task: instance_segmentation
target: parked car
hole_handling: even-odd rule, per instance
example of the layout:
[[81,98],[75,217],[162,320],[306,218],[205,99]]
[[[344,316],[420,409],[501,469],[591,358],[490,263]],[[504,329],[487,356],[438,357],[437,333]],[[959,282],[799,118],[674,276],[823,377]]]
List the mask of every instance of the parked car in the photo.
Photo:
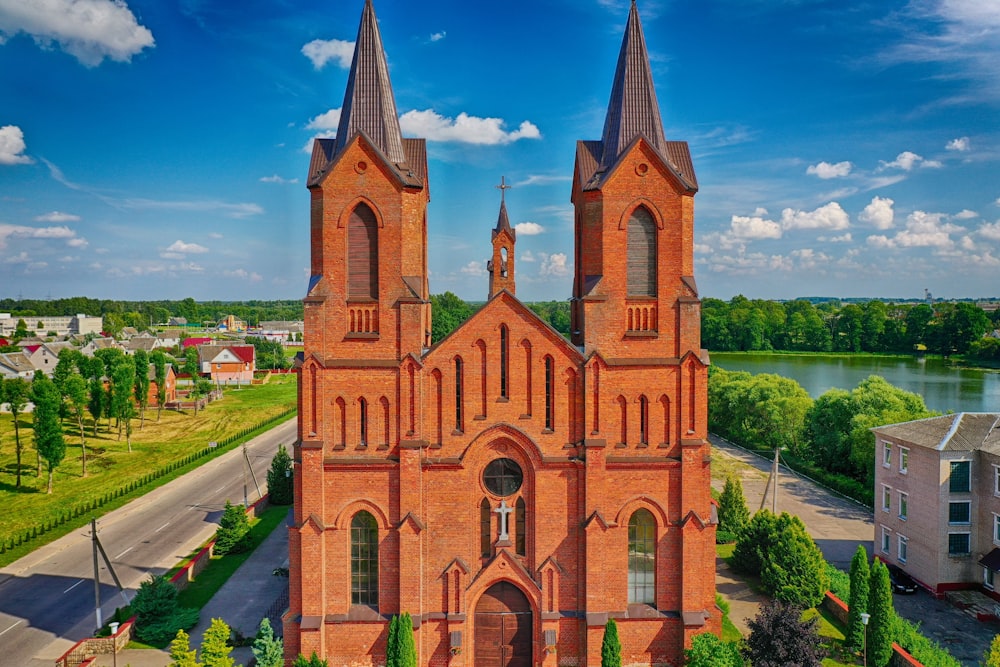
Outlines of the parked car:
[[905,572],[895,565],[887,565],[891,584],[893,592],[909,594],[916,592],[917,586],[916,582]]

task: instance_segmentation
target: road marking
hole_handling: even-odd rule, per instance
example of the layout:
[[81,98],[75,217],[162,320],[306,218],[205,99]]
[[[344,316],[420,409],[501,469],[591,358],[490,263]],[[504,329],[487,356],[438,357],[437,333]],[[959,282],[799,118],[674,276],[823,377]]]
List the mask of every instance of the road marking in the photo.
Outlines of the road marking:
[[165,528],[170,525],[170,522],[168,522],[164,524],[159,528],[154,531],[156,533],[157,533],[161,531]]
[[224,490],[228,485],[229,484],[221,486],[212,492],[213,493],[217,493],[222,490]]
[[23,619],[16,622],[3,631],[0,631],[0,636],[4,635],[7,632],[23,622]]
[[118,560],[134,548],[134,546],[128,548],[119,554],[115,557],[115,560]]
[[64,589],[63,594],[67,593],[85,581],[87,581],[85,579],[81,579],[65,590]]

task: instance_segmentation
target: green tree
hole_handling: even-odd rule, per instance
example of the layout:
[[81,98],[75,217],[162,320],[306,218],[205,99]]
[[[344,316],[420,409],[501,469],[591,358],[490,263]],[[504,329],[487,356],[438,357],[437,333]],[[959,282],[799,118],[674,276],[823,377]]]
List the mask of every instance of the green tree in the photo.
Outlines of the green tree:
[[319,658],[315,652],[313,652],[311,658],[307,659],[301,654],[298,655],[293,664],[293,667],[328,667],[328,662]]
[[59,414],[62,399],[54,383],[41,372],[37,372],[32,385],[32,401],[34,405],[34,433],[35,445],[40,457],[46,461],[48,476],[47,493],[51,495],[53,487],[53,476],[55,468],[59,466],[65,455],[65,444]]
[[850,570],[850,592],[848,622],[845,643],[848,648],[855,651],[861,650],[863,646],[865,628],[860,614],[868,612],[868,600],[870,589],[870,572],[868,555],[864,545],[859,545],[852,559]]
[[616,623],[613,618],[609,618],[605,626],[601,649],[601,667],[622,667],[622,649]]
[[474,311],[471,306],[451,292],[438,295],[431,295],[432,317],[432,339],[435,344],[440,341],[470,317]]
[[390,621],[388,632],[386,650],[386,667],[400,667],[399,627],[400,619],[399,615],[393,615]]
[[868,626],[867,647],[867,655],[870,664],[876,667],[884,667],[889,664],[892,654],[892,644],[895,635],[896,621],[888,569],[880,560],[875,560],[871,568],[868,608],[871,615]]
[[762,605],[756,617],[748,621],[748,626],[751,632],[746,641],[745,655],[754,667],[820,667],[823,655],[815,617],[805,621],[801,620],[802,608],[781,600],[769,600]]
[[271,504],[280,505],[287,505],[293,502],[293,480],[292,475],[293,469],[291,457],[283,444],[279,444],[278,451],[272,459],[271,466],[267,474],[267,480],[269,500]]
[[283,652],[283,640],[279,637],[275,637],[270,621],[265,617],[261,622],[253,643],[251,649],[258,667],[284,667]]
[[178,607],[176,588],[164,577],[151,575],[146,580],[142,581],[130,606],[136,617],[135,633],[137,638],[141,641],[155,645],[162,645],[176,637],[178,630],[191,628],[198,622],[198,610]]
[[126,325],[123,316],[119,313],[106,313],[103,317],[103,330],[106,335],[117,340],[121,338],[122,331]]
[[[116,420],[118,428],[118,439],[121,439],[123,427],[129,422],[134,415],[133,395],[136,371],[134,361],[131,357],[123,355],[114,359],[110,374],[111,414]],[[128,451],[132,452],[130,438],[128,444]]]
[[737,536],[750,520],[750,515],[744,494],[740,478],[730,475],[727,479],[720,497],[718,511],[719,523],[718,530]]
[[227,499],[215,538],[214,554],[223,555],[230,553],[241,553],[249,547],[249,537],[250,525],[243,505],[232,505]]
[[203,665],[196,660],[196,651],[190,648],[190,639],[188,634],[182,629],[180,629],[171,643],[169,653],[171,660],[168,667],[203,667]]
[[1000,634],[994,635],[994,637],[988,649],[984,655],[982,661],[983,667],[1000,667]]
[[734,642],[724,642],[712,633],[706,632],[696,635],[692,640],[692,647],[685,650],[685,666],[690,667],[743,667],[744,662],[740,654],[738,645]]
[[166,357],[162,350],[154,350],[150,355],[150,360],[154,367],[154,373],[157,390],[157,421],[161,419],[162,410],[166,401],[167,389],[167,380]]
[[24,319],[18,319],[13,336],[14,343],[22,339],[27,338],[30,334],[26,323]]
[[221,618],[213,618],[202,639],[200,655],[204,667],[234,667],[234,661],[231,656],[232,648],[229,642],[231,633],[230,627]]
[[135,352],[133,356],[135,371],[133,388],[136,403],[139,409],[140,425],[140,431],[144,423],[145,410],[148,404],[148,398],[150,385],[149,372],[149,356],[145,351],[140,349]]
[[[93,435],[97,437],[98,426],[100,419],[106,414],[108,402],[108,394],[104,385],[103,374],[103,370],[89,380],[88,393],[88,403],[87,408],[93,419]],[[99,363],[95,366],[99,366],[103,369],[103,365]]]
[[81,441],[82,476],[87,478],[86,459],[86,450],[84,420],[84,413],[87,408],[88,394],[87,381],[78,373],[74,373],[65,380],[63,387],[63,393],[71,415],[76,421]]
[[17,488],[21,487],[22,479],[21,471],[23,444],[20,438],[20,424],[19,419],[31,397],[31,384],[23,378],[16,377],[6,380],[3,386],[4,391],[3,400],[8,403],[8,408],[12,416],[14,429],[16,462],[15,466],[16,484]]
[[199,357],[197,348],[194,346],[189,346],[184,353],[184,357],[183,372],[189,375],[193,383],[200,376],[199,365]]
[[809,535],[802,521],[796,516],[783,513],[777,518],[775,539],[769,544],[761,569],[761,583],[764,590],[775,598],[806,608],[818,606],[829,588],[829,579],[823,554]]
[[769,553],[769,548],[776,538],[777,526],[777,518],[768,509],[762,509],[755,513],[745,528],[740,534],[731,559],[731,563],[734,569],[742,573],[759,576]]
[[409,612],[404,612],[401,617],[398,626],[399,667],[416,667],[417,663],[417,655],[415,646],[414,633],[412,619]]

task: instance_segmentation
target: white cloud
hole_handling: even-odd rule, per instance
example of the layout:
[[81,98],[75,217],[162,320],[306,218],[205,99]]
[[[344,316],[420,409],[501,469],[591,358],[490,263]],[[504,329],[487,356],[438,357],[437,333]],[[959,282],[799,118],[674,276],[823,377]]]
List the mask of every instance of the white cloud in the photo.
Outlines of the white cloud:
[[984,238],[994,241],[1000,241],[1000,221],[993,223],[985,223],[978,229],[977,233]]
[[817,252],[810,248],[805,248],[794,250],[790,253],[791,257],[798,261],[800,269],[817,269],[820,265],[829,263],[830,257],[822,252]]
[[849,216],[837,202],[831,202],[810,212],[787,208],[782,211],[781,227],[786,230],[799,229],[809,229],[840,230],[847,229],[850,225]]
[[554,183],[568,182],[572,180],[572,176],[542,175],[531,175],[524,179],[514,184],[516,187],[539,185],[546,185]]
[[79,237],[75,238],[72,238],[67,241],[67,245],[71,247],[78,248],[83,248],[88,247],[89,243],[86,239]]
[[24,140],[23,131],[17,126],[9,125],[0,127],[0,165],[28,164],[33,163],[33,159],[28,156],[23,154],[26,148],[26,144]]
[[288,184],[293,184],[298,183],[298,178],[286,179],[276,174],[271,176],[261,177],[258,181],[265,183]]
[[123,208],[141,210],[173,210],[201,212],[210,212],[219,211],[231,218],[243,218],[264,213],[264,209],[256,203],[234,203],[219,201],[164,201],[139,198],[124,199],[119,203]]
[[96,67],[106,58],[125,63],[145,48],[154,46],[154,39],[150,30],[139,24],[135,16],[123,0],[0,0],[0,34],[13,35],[23,31],[32,36],[37,44],[45,48],[52,42],[58,43],[63,50],[77,58],[84,66]]
[[195,243],[186,243],[180,240],[176,241],[164,250],[169,253],[190,254],[201,254],[209,252],[208,248]]
[[892,228],[894,223],[894,213],[893,209],[894,201],[890,198],[884,198],[876,196],[871,201],[858,216],[860,221],[868,224],[877,229],[882,230]]
[[7,257],[4,261],[5,263],[14,264],[25,264],[31,261],[29,256],[24,250],[18,254]]
[[954,219],[963,220],[973,219],[979,217],[979,215],[977,212],[967,209],[965,209],[954,215]]
[[349,68],[352,63],[355,43],[336,39],[330,40],[324,40],[316,39],[304,45],[300,51],[311,60],[316,70],[322,69],[332,59],[338,66],[345,69]]
[[76,222],[81,220],[80,216],[56,211],[54,211],[49,213],[37,216],[33,219],[37,222],[57,223]]
[[485,276],[486,274],[485,262],[479,261],[470,261],[469,263],[461,268],[460,272],[468,276],[478,277]]
[[514,225],[514,230],[518,235],[531,236],[538,235],[544,233],[545,229],[542,225],[534,222],[521,222]]
[[520,257],[520,261],[531,263],[536,262],[537,260],[533,253],[529,251],[524,251]]
[[867,240],[868,245],[878,248],[900,248],[927,247],[942,250],[950,249],[956,245],[950,234],[966,231],[963,227],[947,222],[948,215],[941,213],[929,213],[919,210],[915,210],[907,218],[904,229],[900,231],[893,237],[882,235],[870,236]]
[[952,151],[965,152],[971,149],[969,137],[963,136],[949,141],[946,146],[946,150]]
[[496,145],[507,144],[523,139],[540,139],[541,135],[537,127],[529,121],[522,122],[518,129],[510,132],[504,131],[505,120],[498,118],[479,118],[462,112],[455,119],[442,116],[430,108],[422,111],[414,110],[407,112],[400,117],[400,125],[403,133],[410,136],[422,137],[432,141],[467,143],[481,145]]
[[437,42],[442,40],[446,37],[447,33],[445,30],[440,32],[434,33],[430,36],[430,42]]
[[252,283],[262,282],[262,276],[255,272],[249,272],[241,268],[240,269],[223,271],[224,276],[248,281]]
[[8,240],[12,238],[47,239],[72,239],[76,236],[76,232],[66,226],[34,227],[0,223],[0,249],[6,248]]
[[774,239],[781,238],[782,234],[781,226],[776,222],[763,218],[760,212],[766,215],[766,210],[758,209],[758,214],[753,216],[738,216],[734,215],[731,217],[730,236],[740,239],[750,240],[765,239]]
[[567,255],[564,253],[555,253],[550,255],[543,253],[539,253],[541,260],[541,264],[539,268],[539,275],[543,276],[558,277],[563,277],[569,275],[570,270],[567,264]]
[[879,171],[892,168],[897,168],[909,172],[916,166],[923,168],[940,168],[944,165],[939,161],[926,159],[919,155],[910,151],[905,151],[897,155],[896,159],[890,162],[880,161]]
[[807,169],[807,174],[817,176],[821,179],[830,179],[849,175],[853,167],[852,163],[848,161],[844,161],[833,164],[824,161],[814,165],[810,165]]
[[336,108],[319,115],[310,120],[306,127],[307,129],[334,130],[338,129],[341,113],[341,108]]

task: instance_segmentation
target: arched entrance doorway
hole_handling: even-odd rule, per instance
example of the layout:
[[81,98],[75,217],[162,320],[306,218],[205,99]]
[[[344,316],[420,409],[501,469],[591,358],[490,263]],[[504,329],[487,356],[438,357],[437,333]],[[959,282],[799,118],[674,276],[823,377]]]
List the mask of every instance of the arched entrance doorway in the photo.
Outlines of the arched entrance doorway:
[[475,611],[475,658],[474,667],[531,667],[533,626],[530,604],[524,593],[512,583],[504,581],[494,584],[480,598]]

